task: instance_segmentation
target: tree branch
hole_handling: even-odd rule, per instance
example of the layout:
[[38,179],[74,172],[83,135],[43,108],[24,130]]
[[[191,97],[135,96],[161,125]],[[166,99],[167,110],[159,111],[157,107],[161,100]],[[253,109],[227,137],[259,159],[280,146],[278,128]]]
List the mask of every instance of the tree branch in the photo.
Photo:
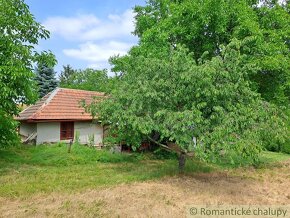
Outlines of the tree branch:
[[159,142],[148,136],[148,139],[161,147],[167,150],[177,152],[166,145],[163,144]]

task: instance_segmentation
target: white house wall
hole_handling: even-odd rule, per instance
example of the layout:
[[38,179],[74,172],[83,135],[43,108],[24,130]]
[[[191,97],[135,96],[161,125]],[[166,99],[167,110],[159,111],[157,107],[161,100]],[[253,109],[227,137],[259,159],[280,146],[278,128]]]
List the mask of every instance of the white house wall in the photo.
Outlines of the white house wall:
[[79,133],[79,139],[81,144],[88,144],[89,142],[89,137],[92,135],[94,135],[94,143],[95,145],[99,145],[102,143],[103,135],[103,127],[100,125],[95,123],[89,122],[75,122],[74,125],[75,137],[77,133],[78,135]]
[[36,144],[48,143],[53,142],[59,142],[60,140],[60,123],[58,122],[47,122],[43,123],[37,123],[37,137]]
[[36,124],[34,123],[29,123],[21,122],[20,125],[19,130],[19,134],[22,136],[28,137],[29,136],[33,133],[36,132],[37,128]]

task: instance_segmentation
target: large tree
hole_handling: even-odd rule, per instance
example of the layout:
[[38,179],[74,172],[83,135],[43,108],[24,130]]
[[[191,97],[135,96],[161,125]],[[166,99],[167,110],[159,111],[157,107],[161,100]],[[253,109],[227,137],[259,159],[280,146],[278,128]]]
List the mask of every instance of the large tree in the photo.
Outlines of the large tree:
[[19,111],[18,104],[27,104],[32,103],[35,99],[35,92],[33,68],[32,64],[40,59],[48,59],[52,62],[54,62],[51,54],[45,52],[40,55],[36,52],[34,48],[38,43],[39,39],[47,39],[49,36],[49,32],[35,20],[28,7],[23,0],[0,0],[0,121],[0,146],[4,146],[10,143],[16,139],[16,124],[13,120],[13,116],[17,115]]
[[[251,90],[250,85],[247,79],[249,74],[253,73],[257,68],[244,62],[240,50],[240,41],[235,41],[223,48],[222,54],[209,60],[200,59],[197,65],[193,58],[193,54],[189,53],[186,49],[180,48],[158,55],[158,51],[147,56],[127,56],[126,60],[120,59],[116,61],[122,61],[123,65],[119,62],[124,75],[118,87],[107,100],[90,106],[91,111],[94,115],[98,114],[103,122],[110,125],[111,139],[116,142],[124,141],[136,149],[143,140],[149,140],[167,149],[173,149],[180,154],[180,168],[183,169],[185,155],[192,152],[201,158],[214,161],[223,154],[229,159],[238,154],[242,157],[255,161],[263,143],[268,143],[272,140],[276,143],[283,143],[287,135],[284,123],[277,115],[278,111],[272,104],[263,101],[257,93]],[[198,144],[194,143],[193,138],[198,138]],[[178,145],[178,150],[174,149]]]
[[[105,124],[110,124],[111,140],[116,141],[123,141],[135,148],[139,146],[142,140],[149,140],[167,149],[175,149],[180,155],[180,167],[183,168],[185,155],[192,151],[201,158],[214,161],[221,158],[229,158],[232,162],[235,155],[255,161],[260,150],[267,144],[280,144],[284,143],[288,133],[284,123],[286,118],[275,105],[264,100],[270,100],[276,103],[287,102],[286,92],[289,73],[288,32],[286,25],[289,21],[286,7],[277,4],[257,6],[256,1],[240,1],[218,0],[193,1],[187,0],[176,1],[166,0],[151,0],[144,6],[135,8],[137,25],[135,32],[140,38],[139,44],[131,49],[128,54],[122,57],[115,57],[110,60],[114,66],[113,70],[120,73],[121,79],[117,89],[102,103],[93,104],[90,108],[93,114],[97,114]],[[269,19],[272,15],[275,23],[272,27],[263,27],[259,19]],[[266,78],[272,74],[272,91],[262,89],[267,83]],[[277,12],[280,16],[279,20],[274,16]],[[193,138],[198,138],[195,145]]]
[[289,104],[290,97],[289,93],[290,89],[290,24],[289,1],[283,1],[283,4],[276,0],[267,0],[263,1],[255,0],[183,0],[176,1],[168,0],[149,0],[145,6],[138,6],[135,8],[136,14],[136,27],[135,34],[141,38],[142,52],[150,52],[150,47],[155,47],[157,44],[160,47],[171,45],[182,44],[192,52],[196,61],[197,61],[205,51],[209,58],[213,57],[221,53],[220,46],[228,44],[233,39],[237,39],[242,40],[241,53],[246,54],[247,62],[254,64],[260,68],[253,74],[248,77],[253,81],[251,89],[259,91],[264,99],[280,104]]
[[56,76],[56,72],[54,71],[53,67],[49,67],[46,63],[39,62],[41,63],[38,63],[35,71],[36,75],[36,82],[38,86],[39,96],[42,97],[44,96],[55,89],[58,85],[58,83],[55,76]]

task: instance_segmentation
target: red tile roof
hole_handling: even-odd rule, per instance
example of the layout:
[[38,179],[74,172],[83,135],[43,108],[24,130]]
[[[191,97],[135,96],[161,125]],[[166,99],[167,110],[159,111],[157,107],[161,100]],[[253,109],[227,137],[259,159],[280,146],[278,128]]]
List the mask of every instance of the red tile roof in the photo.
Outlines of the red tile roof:
[[80,103],[83,99],[87,104],[93,101],[94,96],[104,97],[104,93],[98,92],[81,90],[61,88],[57,88],[57,89],[50,93],[45,96],[33,105],[29,106],[29,107],[22,111],[16,119],[20,121],[25,121],[23,120],[32,121],[36,121],[34,122],[45,120],[92,120],[91,114],[87,113]]

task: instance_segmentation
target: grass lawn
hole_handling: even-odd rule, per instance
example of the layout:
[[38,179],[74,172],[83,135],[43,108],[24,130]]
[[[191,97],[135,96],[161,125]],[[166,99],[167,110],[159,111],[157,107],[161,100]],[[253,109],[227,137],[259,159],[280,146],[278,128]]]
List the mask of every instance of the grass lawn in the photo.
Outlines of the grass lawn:
[[267,163],[279,162],[287,160],[289,160],[290,156],[290,154],[280,153],[276,152],[264,151],[261,155],[260,159],[261,159],[262,162]]
[[[25,197],[37,193],[47,193],[55,191],[66,192],[80,191],[84,189],[116,185],[122,183],[147,180],[160,178],[166,176],[173,176],[178,174],[177,164],[177,160],[171,159],[160,160],[151,155],[119,153],[111,153],[105,150],[97,150],[79,145],[74,145],[72,149],[71,153],[67,153],[67,147],[63,143],[58,145],[40,146],[19,146],[0,150],[0,196],[5,197]],[[204,172],[210,172],[218,169],[218,167],[199,162],[193,159],[189,159],[186,164],[185,174]],[[281,161],[289,159],[290,155],[280,153],[264,152],[261,157],[264,163]]]
[[[158,160],[151,155],[145,154],[111,153],[105,150],[97,150],[79,145],[74,145],[72,149],[71,153],[67,153],[67,147],[63,144],[55,145],[30,147],[24,146],[14,147],[0,150],[0,197],[25,197],[37,193],[49,193],[54,191],[67,192],[80,191],[84,189],[116,185],[122,183],[155,179],[165,176],[172,176],[178,174],[177,163],[175,159]],[[186,172],[210,172],[213,168],[207,165],[193,160],[189,160],[186,166]]]
[[[273,204],[290,202],[290,191],[288,190],[290,178],[290,155],[270,152],[263,152],[261,156],[261,167],[255,168],[246,166],[238,168],[225,165],[211,165],[200,162],[194,159],[187,160],[185,174],[179,176],[177,159],[161,159],[152,154],[141,154],[111,153],[105,150],[98,150],[78,145],[73,145],[71,153],[67,153],[67,146],[60,144],[47,146],[22,146],[0,149],[0,206],[0,211],[7,216],[17,216],[24,213],[23,217],[30,216],[79,216],[94,217],[104,213],[108,218],[113,214],[119,216],[135,215],[136,210],[149,216],[165,216],[172,208],[176,208],[175,215],[183,214],[183,206],[195,201],[204,204],[208,202],[215,202],[245,204],[249,203],[254,204],[263,202]],[[162,214],[149,213],[153,207]]]

